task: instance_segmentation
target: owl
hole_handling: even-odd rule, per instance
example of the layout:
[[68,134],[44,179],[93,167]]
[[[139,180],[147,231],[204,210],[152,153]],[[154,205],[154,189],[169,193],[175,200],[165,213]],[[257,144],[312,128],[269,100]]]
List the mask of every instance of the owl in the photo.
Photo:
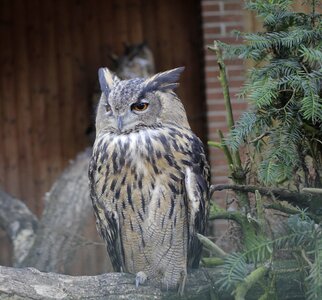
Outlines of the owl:
[[209,169],[202,143],[196,135],[191,131],[183,104],[173,90],[178,86],[177,81],[184,68],[181,67],[157,74],[147,79],[139,78],[120,80],[106,68],[99,69],[99,80],[102,93],[97,110],[96,123],[96,136],[89,168],[90,190],[98,231],[106,243],[108,253],[115,271],[136,274],[136,285],[142,284],[148,279],[166,289],[178,289],[182,292],[184,287],[188,268],[198,268],[202,247],[195,233],[204,234],[207,222],[209,189]]

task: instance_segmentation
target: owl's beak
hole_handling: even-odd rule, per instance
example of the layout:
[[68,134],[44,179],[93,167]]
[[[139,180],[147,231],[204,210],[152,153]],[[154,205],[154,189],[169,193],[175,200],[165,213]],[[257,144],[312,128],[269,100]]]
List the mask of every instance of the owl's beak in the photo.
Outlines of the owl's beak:
[[123,127],[123,117],[122,116],[118,116],[117,119],[117,124],[119,131],[121,131]]

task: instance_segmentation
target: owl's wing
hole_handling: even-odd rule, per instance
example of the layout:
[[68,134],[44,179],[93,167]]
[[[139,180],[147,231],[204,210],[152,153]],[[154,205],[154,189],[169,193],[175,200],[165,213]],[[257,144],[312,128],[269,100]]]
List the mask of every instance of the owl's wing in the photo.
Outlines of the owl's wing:
[[201,244],[196,235],[196,233],[204,234],[208,217],[210,172],[204,151],[202,142],[195,135],[192,141],[192,151],[191,164],[185,168],[185,182],[184,180],[187,203],[190,212],[189,217],[189,233],[188,256],[188,265],[194,268],[198,268],[202,249]]
[[122,272],[124,270],[124,266],[123,257],[124,257],[123,248],[120,236],[121,236],[120,228],[119,224],[119,220],[117,212],[110,209],[100,199],[97,194],[98,188],[97,189],[98,181],[94,178],[96,178],[95,174],[97,174],[97,168],[95,156],[93,156],[91,160],[89,170],[90,188],[90,194],[93,206],[96,219],[96,225],[99,233],[106,243],[108,252],[114,271],[118,272]]

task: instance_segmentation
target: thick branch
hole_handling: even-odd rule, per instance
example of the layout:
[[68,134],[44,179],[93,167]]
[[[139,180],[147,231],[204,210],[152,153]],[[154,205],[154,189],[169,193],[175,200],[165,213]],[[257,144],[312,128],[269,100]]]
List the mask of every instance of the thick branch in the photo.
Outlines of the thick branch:
[[[199,299],[211,300],[211,295],[215,294],[220,300],[232,299],[231,291],[219,291],[215,283],[218,279],[222,277],[222,268],[218,267],[210,269],[200,269],[188,274],[184,296],[180,298],[176,292],[161,291],[159,288],[146,285],[136,288],[134,284],[136,276],[123,273],[110,273],[94,276],[73,276],[51,273],[43,273],[33,268],[19,269],[0,266],[0,300],[10,298],[15,299],[134,299]],[[277,295],[279,299],[302,299],[303,295],[298,282],[300,274],[296,272],[284,273],[285,265],[276,266],[276,275]],[[263,291],[258,285],[252,287],[247,295],[247,300],[259,299]]]
[[15,265],[20,263],[26,256],[32,246],[36,236],[35,232],[38,225],[38,221],[36,217],[27,207],[23,202],[19,200],[0,190],[0,227],[4,229],[11,240],[13,245],[13,260]]
[[87,172],[90,155],[90,149],[78,155],[76,159],[63,173],[53,186],[49,193],[47,193],[45,200],[45,207],[43,215],[41,219],[34,244],[30,250],[28,256],[18,266],[23,267],[32,266],[42,271],[53,272],[63,271],[64,266],[73,254],[76,247],[77,237],[84,223],[91,212],[91,205],[89,195],[89,188]]
[[[8,295],[15,296],[15,299],[104,299],[157,299],[169,299],[178,297],[177,292],[172,292],[162,291],[156,287],[146,285],[135,288],[135,276],[130,274],[122,273],[110,273],[94,276],[73,276],[51,273],[42,273],[33,268],[17,269],[0,266],[0,299],[6,299]],[[199,270],[189,276],[186,286],[185,299],[209,299],[209,294],[210,284],[204,271]]]

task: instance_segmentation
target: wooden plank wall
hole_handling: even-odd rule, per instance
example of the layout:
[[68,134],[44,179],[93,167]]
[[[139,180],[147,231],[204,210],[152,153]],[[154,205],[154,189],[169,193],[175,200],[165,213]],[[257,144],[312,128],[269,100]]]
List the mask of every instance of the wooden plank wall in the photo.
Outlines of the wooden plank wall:
[[[0,188],[23,200],[33,212],[40,216],[43,208],[43,197],[70,160],[80,151],[90,144],[86,131],[93,119],[93,110],[91,106],[91,94],[97,79],[97,69],[101,66],[110,66],[110,53],[122,54],[124,43],[140,43],[144,40],[151,47],[155,57],[157,72],[183,65],[187,67],[182,77],[179,93],[185,104],[192,127],[201,138],[206,141],[205,107],[203,81],[203,50],[199,1],[191,0],[47,0],[0,0],[0,137]],[[85,273],[85,267],[78,262],[77,273]],[[4,245],[4,236],[0,234],[0,244]],[[3,254],[1,261],[6,260],[8,255]],[[84,253],[79,259],[84,259]]]
[[200,14],[198,1],[138,0],[70,0],[66,1],[40,0],[0,0],[0,38],[2,46],[0,50],[1,67],[0,112],[0,186],[10,193],[26,202],[31,209],[39,215],[42,209],[42,197],[69,161],[89,143],[85,132],[91,120],[90,94],[95,82],[98,67],[111,64],[108,57],[110,53],[122,54],[124,43],[139,43],[145,40],[152,49],[155,56],[158,71],[182,65],[187,67],[181,81],[180,95],[184,100],[193,127],[201,137],[205,138],[204,109],[202,85],[202,52],[200,24]]

